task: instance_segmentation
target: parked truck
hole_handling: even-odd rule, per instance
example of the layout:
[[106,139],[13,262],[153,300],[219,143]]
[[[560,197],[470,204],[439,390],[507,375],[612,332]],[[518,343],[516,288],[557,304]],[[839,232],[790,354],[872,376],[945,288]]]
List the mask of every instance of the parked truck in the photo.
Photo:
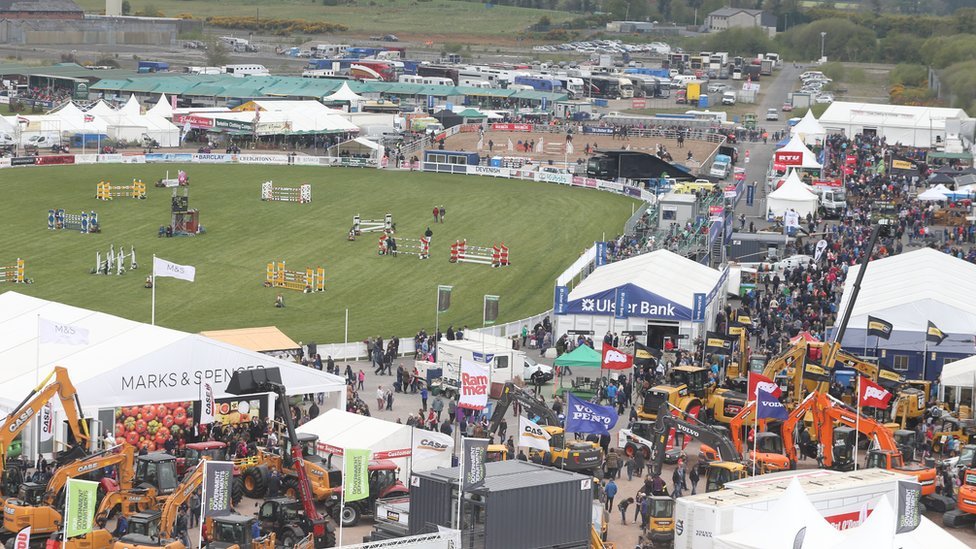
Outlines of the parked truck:
[[868,469],[844,473],[828,470],[813,469],[769,474],[728,482],[723,490],[677,498],[675,512],[675,549],[711,549],[716,547],[715,538],[746,526],[780,497],[794,478],[799,481],[806,495],[825,519],[838,529],[852,528],[859,524],[859,515],[865,506],[871,512],[881,496],[886,496],[893,507],[897,507],[900,482],[916,482],[911,476],[880,469]]
[[448,394],[456,394],[460,387],[460,363],[462,359],[490,365],[492,388],[492,395],[499,395],[505,383],[519,377],[527,384],[540,385],[553,379],[553,367],[537,363],[521,351],[513,350],[509,340],[476,334],[464,334],[484,340],[464,340],[442,341],[438,344],[436,364],[417,362],[416,366],[422,378],[428,378],[427,371],[432,367],[441,368],[441,378],[431,380],[431,387]]

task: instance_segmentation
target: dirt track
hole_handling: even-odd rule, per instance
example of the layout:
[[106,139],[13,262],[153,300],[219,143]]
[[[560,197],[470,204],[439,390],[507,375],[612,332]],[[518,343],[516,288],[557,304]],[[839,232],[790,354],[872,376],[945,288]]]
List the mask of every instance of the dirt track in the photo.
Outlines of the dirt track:
[[[658,144],[664,146],[672,155],[676,163],[685,164],[688,150],[692,151],[693,158],[700,161],[708,157],[717,148],[717,144],[686,139],[683,148],[679,148],[675,140],[662,138],[642,138],[634,137],[623,140],[609,136],[589,134],[582,135],[576,134],[573,140],[574,152],[567,157],[570,162],[589,157],[584,151],[587,144],[603,150],[617,150],[627,147],[631,149],[651,153],[655,151]],[[562,161],[565,157],[565,138],[563,134],[534,132],[504,132],[490,131],[485,133],[482,155],[498,155]],[[478,133],[460,133],[447,138],[445,145],[446,150],[476,150],[479,137]],[[543,140],[545,150],[541,153],[531,152],[507,151],[507,144],[509,140],[517,146],[519,142]],[[489,140],[494,142],[493,151],[489,154],[488,147]]]

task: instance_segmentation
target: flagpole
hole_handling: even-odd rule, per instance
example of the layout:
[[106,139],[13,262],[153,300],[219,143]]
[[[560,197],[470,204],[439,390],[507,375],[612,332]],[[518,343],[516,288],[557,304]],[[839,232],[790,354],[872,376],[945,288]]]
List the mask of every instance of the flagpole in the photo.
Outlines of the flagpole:
[[200,513],[198,529],[198,547],[203,548],[202,539],[202,531],[205,521],[205,515],[207,507],[206,478],[207,480],[207,461],[203,461],[203,480],[201,490],[201,498],[202,504],[200,509]]
[[[437,344],[438,333],[439,329],[439,303],[440,287],[438,286],[436,290],[435,297],[435,330],[433,336],[434,343]],[[435,356],[436,359],[436,353]]]
[[71,519],[69,508],[71,497],[71,485],[72,479],[68,478],[66,482],[65,487],[65,505],[64,522],[62,542],[62,547],[67,547],[67,533],[69,524],[68,523]]
[[854,469],[856,472],[858,464],[857,457],[859,442],[859,429],[861,410],[860,412],[861,404],[861,391],[860,387],[861,383],[861,374],[857,374],[856,393],[857,404],[856,411],[855,442],[853,450],[854,464]]
[[458,493],[457,512],[457,528],[460,532],[462,522],[461,518],[464,478],[464,466],[465,458],[463,441],[464,439],[463,433],[460,438],[460,445],[461,449],[459,463]]
[[344,449],[342,459],[342,471],[343,485],[340,491],[339,524],[339,529],[337,543],[336,547],[342,547],[342,541],[343,529],[342,522],[342,516],[344,508],[344,495],[346,484],[346,477],[345,473],[346,465],[346,460],[345,451]]
[[155,316],[156,294],[156,283],[155,264],[156,256],[154,253],[153,258],[153,265],[151,279],[151,289],[152,293],[151,302],[151,325],[155,325]]
[[926,337],[924,345],[923,358],[923,363],[922,380],[924,381],[926,378],[927,369],[928,351],[928,331],[926,331]]
[[759,389],[757,388],[756,402],[754,416],[755,414],[754,425],[753,440],[752,475],[756,476],[756,467],[758,460],[758,422],[759,408],[758,393]]

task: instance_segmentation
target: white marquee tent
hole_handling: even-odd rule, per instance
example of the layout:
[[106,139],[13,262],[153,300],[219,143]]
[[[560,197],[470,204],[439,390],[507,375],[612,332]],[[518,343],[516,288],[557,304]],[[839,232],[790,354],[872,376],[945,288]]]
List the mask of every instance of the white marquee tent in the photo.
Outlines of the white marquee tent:
[[[930,248],[921,248],[916,250],[870,262],[849,322],[850,326],[865,327],[869,314],[893,324],[893,331],[925,332],[929,320],[947,334],[976,334],[976,301],[962,297],[976,295],[976,265]],[[841,301],[838,310],[845,310],[860,266],[855,264],[848,272]]]
[[809,214],[815,214],[819,204],[819,199],[800,179],[796,171],[791,170],[784,182],[780,187],[767,196],[767,208],[774,217],[781,217],[792,208],[802,218]]
[[816,155],[809,149],[798,134],[794,134],[788,143],[774,152],[774,162],[777,155],[781,153],[797,153],[801,155],[801,163],[798,165],[792,165],[788,167],[792,168],[821,169],[822,165],[817,159]]
[[[56,365],[65,367],[78,392],[79,399],[87,415],[114,423],[114,409],[121,406],[199,400],[201,380],[210,382],[217,398],[230,397],[225,388],[235,370],[278,367],[289,395],[325,392],[328,396],[327,405],[344,409],[346,390],[344,378],[244,349],[202,336],[142,323],[103,313],[28,296],[12,291],[0,294],[0,385],[0,409],[13,409]],[[67,324],[89,331],[88,345],[39,342],[39,319]],[[55,400],[54,407],[57,415],[61,404]]]
[[173,115],[173,109],[170,101],[165,93],[160,95],[158,102],[151,108],[146,113],[168,119],[171,119]]
[[357,94],[344,82],[338,90],[322,99],[326,102],[347,103],[351,106],[359,106],[366,101],[366,98]]
[[866,131],[873,131],[880,137],[885,137],[888,143],[898,143],[908,146],[930,148],[939,139],[944,143],[961,139],[972,143],[972,120],[963,109],[883,104],[859,103],[834,101],[820,117],[819,121],[829,133],[843,133],[850,137]]
[[948,199],[946,195],[953,192],[942,184],[939,184],[928,189],[917,196],[917,199],[923,201],[947,201]]
[[[331,409],[295,429],[300,433],[312,434],[318,436],[318,451],[323,455],[341,457],[346,449],[367,449],[371,451],[371,459],[391,459],[400,466],[400,477],[405,480],[409,476],[410,470],[419,471],[431,470],[440,467],[451,467],[452,446],[429,451],[430,444],[418,449],[427,438],[442,438],[447,436],[376,418],[352,413],[337,409]],[[340,466],[340,462],[333,457],[333,466]]]
[[812,109],[808,109],[807,112],[799,122],[791,128],[791,135],[798,135],[806,145],[814,145],[819,141],[823,141],[827,134],[826,130],[817,120],[813,114]]
[[[568,293],[563,311],[557,306],[555,333],[563,334],[568,330],[592,330],[597,334],[602,334],[609,330],[618,332],[622,330],[656,330],[659,325],[690,336],[683,341],[689,342],[704,334],[714,317],[714,313],[724,305],[726,271],[720,271],[666,250],[657,250],[652,252],[602,266],[598,268]],[[705,322],[691,322],[695,309],[700,311]],[[614,312],[617,302],[623,302],[625,310],[615,318]],[[706,299],[696,307],[695,294],[700,294]],[[593,338],[599,347],[602,343],[602,338]]]

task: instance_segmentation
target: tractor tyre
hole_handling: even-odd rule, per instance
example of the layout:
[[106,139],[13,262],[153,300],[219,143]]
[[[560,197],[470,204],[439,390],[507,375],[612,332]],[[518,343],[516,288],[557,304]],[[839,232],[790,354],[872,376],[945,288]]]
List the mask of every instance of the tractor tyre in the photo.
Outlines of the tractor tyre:
[[243,476],[243,487],[244,493],[247,497],[255,499],[261,499],[265,496],[269,482],[270,474],[268,467],[265,464],[247,469]]
[[284,547],[292,547],[294,546],[305,537],[305,535],[301,528],[295,525],[286,525],[281,533],[281,542]]
[[350,504],[346,504],[342,509],[340,519],[343,527],[352,527],[357,525],[361,517],[361,511],[357,504],[354,503]]
[[285,497],[292,498],[297,500],[301,500],[301,493],[297,477],[288,476],[283,479],[281,485],[280,496]]
[[235,476],[232,481],[231,499],[234,506],[238,505],[243,498],[245,494],[244,486],[244,482],[240,476]]

